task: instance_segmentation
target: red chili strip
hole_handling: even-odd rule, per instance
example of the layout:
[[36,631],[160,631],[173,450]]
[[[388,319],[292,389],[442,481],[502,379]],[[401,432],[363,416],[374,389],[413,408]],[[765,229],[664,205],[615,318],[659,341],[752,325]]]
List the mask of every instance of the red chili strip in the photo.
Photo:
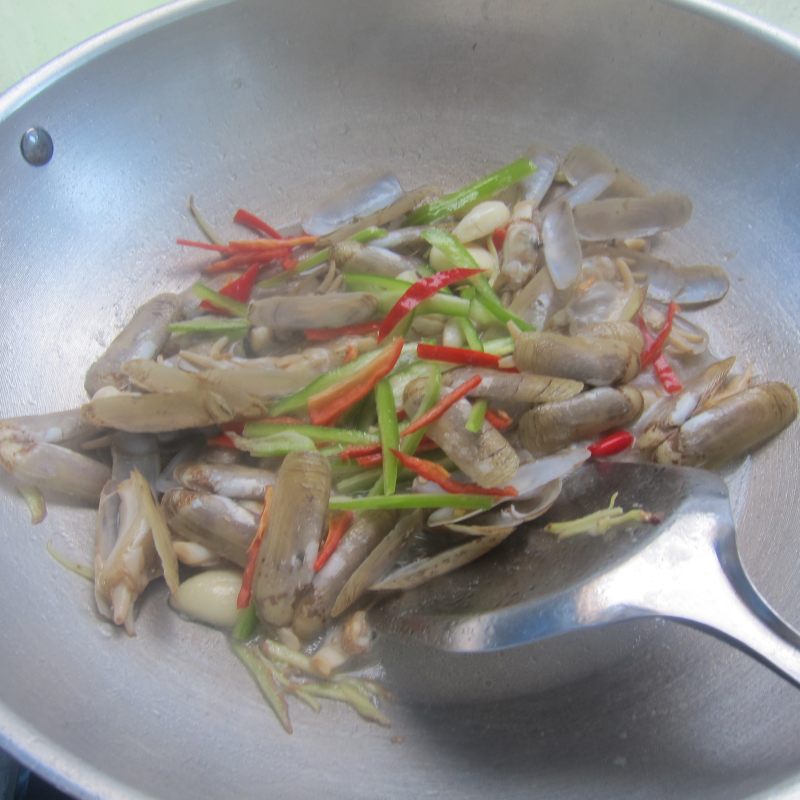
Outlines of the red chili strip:
[[328,341],[346,335],[364,335],[376,332],[380,329],[380,322],[366,322],[333,328],[322,328],[308,329],[304,330],[304,335],[306,340],[320,342]]
[[496,411],[491,409],[487,409],[485,417],[486,421],[496,429],[500,431],[506,430],[513,425],[513,419],[504,411]]
[[457,364],[494,368],[499,366],[500,357],[496,355],[466,348],[462,348],[420,343],[417,347],[417,354],[419,358]]
[[177,239],[176,242],[178,245],[190,247],[222,253],[227,253],[231,250],[228,246],[185,239]]
[[411,422],[408,426],[401,430],[400,436],[403,437],[415,432],[437,420],[440,417],[452,406],[480,384],[482,379],[480,375],[475,375],[454,389],[435,404],[430,410]]
[[275,239],[282,239],[284,238],[278,231],[256,215],[244,209],[240,208],[236,212],[234,216],[234,222],[249,228],[257,232],[263,233]]
[[400,464],[426,480],[434,482],[447,492],[458,494],[476,494],[500,497],[512,497],[517,496],[518,492],[513,486],[497,487],[484,487],[471,483],[464,483],[454,480],[446,469],[435,462],[407,455],[393,448],[392,453],[397,457]]
[[237,599],[237,609],[243,609],[250,605],[252,594],[252,586],[258,559],[258,555],[261,542],[265,534],[268,525],[273,486],[268,486],[265,491],[264,502],[256,533],[247,550],[247,559],[242,579],[242,584]]
[[[655,360],[652,365],[658,379],[662,386],[668,394],[674,394],[682,391],[683,387],[682,383],[664,355],[660,354]],[[648,350],[653,346],[654,340],[640,314],[637,320],[641,331],[645,340],[645,345]]]
[[284,250],[298,246],[314,244],[318,237],[314,236],[297,236],[299,237],[287,238],[276,240],[264,239],[238,240],[230,241],[226,249],[235,252],[267,252],[279,250]]
[[368,394],[380,380],[390,373],[400,357],[404,343],[403,338],[399,338],[384,348],[382,353],[357,372],[335,385],[309,398],[308,403],[309,416],[315,425],[331,425],[349,408]]
[[203,271],[207,273],[219,273],[248,267],[253,264],[265,264],[272,260],[280,257],[280,253],[272,253],[268,255],[263,255],[249,252],[247,253],[238,253],[229,257],[215,261],[205,267]]
[[[352,460],[381,453],[382,445],[378,443],[373,445],[350,446],[342,450],[338,455],[339,459],[343,461]],[[424,436],[417,448],[416,452],[428,452],[439,449],[439,445],[427,436]]]
[[457,269],[445,270],[418,281],[409,287],[390,310],[380,326],[377,341],[381,341],[391,334],[398,324],[423,301],[434,295],[442,289],[454,283],[466,280],[474,275],[481,274],[481,270],[457,268]]
[[335,512],[331,514],[327,536],[321,549],[318,554],[313,567],[315,572],[320,571],[338,546],[341,540],[353,522],[354,514],[350,511],[345,511],[341,512]]
[[660,331],[651,344],[646,349],[643,353],[640,360],[640,364],[642,368],[654,363],[661,354],[664,346],[671,332],[674,318],[679,309],[678,304],[673,301],[669,303],[665,322]]
[[[222,287],[218,292],[222,295],[231,298],[240,302],[248,302],[260,271],[259,264],[253,264],[240,276],[231,280]],[[200,307],[222,313],[227,313],[224,309],[220,309],[209,301],[203,301]]]
[[381,452],[377,452],[355,458],[356,463],[361,467],[370,468],[382,465],[383,461],[383,456]]
[[625,430],[617,430],[601,438],[587,447],[593,457],[605,457],[615,455],[624,451],[632,446],[634,442],[634,436],[629,432]]

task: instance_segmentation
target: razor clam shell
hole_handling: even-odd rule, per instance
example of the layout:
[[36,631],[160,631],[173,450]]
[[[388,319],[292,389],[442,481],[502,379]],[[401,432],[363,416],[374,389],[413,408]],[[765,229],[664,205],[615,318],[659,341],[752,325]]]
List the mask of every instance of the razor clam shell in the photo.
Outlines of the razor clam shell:
[[469,393],[471,397],[495,399],[510,402],[519,402],[529,404],[550,402],[566,399],[575,395],[583,390],[584,384],[578,381],[528,373],[505,373],[495,370],[470,367],[466,367],[450,371],[443,376],[444,385],[457,385],[477,375],[482,377],[481,383]]
[[563,483],[562,479],[558,478],[541,487],[531,496],[521,500],[513,498],[508,502],[470,518],[468,523],[445,523],[444,528],[470,536],[489,536],[507,534],[523,524],[534,520],[548,511],[560,495]]
[[169,324],[179,319],[182,313],[182,301],[180,295],[170,294],[163,294],[155,296],[138,308],[128,323],[86,373],[84,386],[89,396],[93,396],[103,386],[114,386],[120,389],[127,388],[128,379],[120,373],[121,364],[134,359],[151,359],[160,353],[170,338]]
[[730,280],[726,271],[721,267],[713,265],[695,265],[678,268],[677,272],[683,281],[683,288],[675,297],[676,302],[685,307],[695,307],[717,302],[725,297],[730,287]]
[[259,548],[253,582],[253,597],[259,618],[267,624],[284,627],[292,623],[294,600],[312,581],[314,564],[326,525],[331,486],[331,469],[328,460],[316,451],[289,453],[284,459],[277,476],[270,507],[268,527]]
[[[554,454],[523,463],[510,483],[517,491],[518,495],[512,498],[499,498],[493,508],[500,507],[510,502],[517,504],[537,496],[543,487],[554,481],[566,478],[590,457],[589,451],[583,446],[573,446]],[[481,510],[462,511],[464,510],[442,508],[430,513],[425,524],[429,529],[459,523],[471,518],[489,513]]]
[[182,485],[194,491],[214,493],[235,499],[250,500],[263,500],[266,488],[275,484],[275,473],[269,470],[237,464],[212,464],[200,462],[190,462],[179,465],[174,471],[174,477]]
[[586,241],[601,241],[618,238],[635,238],[649,236],[682,226],[689,220],[692,210],[692,204],[689,198],[684,195],[675,193],[662,193],[641,198],[629,198],[597,200],[577,206],[574,211],[575,227],[580,238]]
[[442,575],[447,574],[477,559],[501,543],[513,532],[513,528],[498,534],[482,536],[429,557],[419,559],[397,569],[370,587],[372,591],[382,592],[412,589]]
[[639,282],[646,282],[648,296],[657,301],[667,303],[676,298],[684,288],[685,281],[681,270],[667,261],[645,253],[626,248],[602,245],[590,245],[584,248],[584,253],[587,258],[594,256],[607,256],[612,259],[622,258],[628,265],[635,279]]
[[422,513],[417,511],[401,518],[392,529],[369,554],[352,574],[338,594],[331,610],[331,616],[337,617],[349,608],[369,590],[371,586],[387,572],[405,549],[414,533],[418,532],[422,526]]
[[418,260],[372,244],[364,245],[354,241],[344,241],[334,246],[332,256],[340,270],[389,277],[396,277],[406,271],[414,271],[419,264]]
[[531,203],[534,208],[538,207],[550,188],[558,171],[560,160],[557,154],[545,148],[535,145],[527,151],[526,155],[537,166],[537,170],[520,182],[521,197]]
[[595,175],[602,174],[615,174],[616,168],[612,161],[602,153],[594,148],[586,145],[576,145],[567,153],[562,166],[562,172],[570,184],[574,186]]
[[342,539],[320,571],[315,574],[311,585],[301,596],[295,606],[292,628],[301,639],[308,640],[319,634],[330,616],[337,598],[351,577],[399,520],[399,512],[387,510],[376,510],[358,513]]
[[235,501],[226,497],[179,488],[167,491],[163,496],[161,504],[168,526],[174,534],[184,539],[201,544],[216,554],[242,567],[246,565],[248,548],[257,530],[258,517]]
[[377,300],[374,295],[366,292],[328,293],[323,299],[315,295],[285,296],[270,297],[252,302],[249,307],[248,318],[253,324],[284,330],[302,330],[308,328],[338,327],[366,322],[377,312]]
[[543,247],[546,265],[553,283],[558,290],[565,290],[574,284],[580,274],[582,259],[581,245],[578,236],[572,210],[568,202],[562,199],[558,199],[549,205],[545,213],[542,228]]

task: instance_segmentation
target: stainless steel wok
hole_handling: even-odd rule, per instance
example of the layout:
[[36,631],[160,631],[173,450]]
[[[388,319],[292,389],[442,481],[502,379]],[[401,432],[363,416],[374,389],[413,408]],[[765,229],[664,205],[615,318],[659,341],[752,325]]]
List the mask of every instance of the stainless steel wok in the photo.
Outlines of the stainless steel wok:
[[[156,291],[187,285],[196,259],[176,249],[173,238],[193,232],[185,203],[190,192],[222,231],[239,204],[286,224],[296,219],[304,203],[358,172],[393,169],[408,186],[438,180],[449,187],[511,158],[536,139],[564,149],[577,142],[593,143],[653,187],[683,190],[695,198],[695,218],[669,245],[677,259],[722,261],[733,275],[733,291],[724,304],[705,313],[717,351],[752,358],[763,372],[799,386],[800,254],[800,45],[731,20],[710,3],[559,0],[414,0],[380,4],[370,0],[179,3],[80,48],[0,98],[0,282],[3,302],[0,416],[55,409],[81,402],[83,371],[139,302]],[[82,798],[276,797],[549,797],[788,797],[800,792],[800,694],[743,655],[690,630],[657,621],[552,656],[569,683],[514,700],[431,707],[398,702],[388,734],[332,707],[319,717],[298,707],[293,737],[284,735],[217,633],[182,622],[165,608],[163,593],[148,593],[132,639],[96,618],[89,586],[47,557],[44,544],[52,537],[62,550],[88,552],[93,515],[81,510],[53,508],[45,524],[31,529],[18,499],[6,491],[0,497],[0,745]],[[800,624],[800,564],[797,429],[755,457],[732,482],[742,559],[769,601],[794,625]],[[56,147],[48,165],[32,167],[20,156],[19,139],[32,124],[46,127]]]

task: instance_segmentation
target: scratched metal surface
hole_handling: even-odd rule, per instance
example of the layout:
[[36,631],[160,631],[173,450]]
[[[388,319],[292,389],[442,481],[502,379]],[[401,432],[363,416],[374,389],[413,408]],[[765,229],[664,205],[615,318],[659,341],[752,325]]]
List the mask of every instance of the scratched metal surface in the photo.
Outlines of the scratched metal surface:
[[[593,143],[653,187],[683,190],[696,200],[693,222],[670,240],[670,253],[680,259],[725,263],[734,285],[724,305],[706,312],[715,350],[753,360],[763,373],[800,385],[797,350],[800,288],[794,269],[800,246],[800,169],[795,140],[800,121],[800,61],[793,43],[729,24],[709,7],[624,0],[592,4],[571,0],[416,0],[388,5],[362,0],[275,0],[267,6],[254,0],[227,5],[185,3],[93,44],[0,100],[0,282],[5,313],[0,328],[0,416],[50,410],[81,402],[83,371],[142,300],[160,290],[186,286],[197,258],[174,248],[174,237],[194,232],[184,207],[191,192],[224,233],[233,208],[243,204],[281,223],[295,221],[305,202],[362,170],[393,169],[407,186],[435,180],[450,188],[515,156],[534,139],[566,149],[577,141]],[[43,550],[48,538],[70,553],[89,552],[93,524],[90,512],[54,508],[44,524],[32,530],[19,501],[5,490],[0,497],[0,743],[80,797],[305,797],[322,789],[331,797],[661,797],[743,797],[762,792],[790,795],[800,760],[800,694],[746,657],[694,632],[658,622],[642,627],[630,652],[611,636],[572,656],[589,662],[567,685],[513,701],[434,707],[397,703],[392,732],[379,731],[329,707],[320,718],[298,707],[294,737],[284,736],[217,634],[182,622],[165,610],[162,592],[147,594],[133,640],[112,631],[94,616],[89,586],[56,565]],[[791,623],[800,624],[800,550],[797,546],[797,430],[756,456],[737,486],[735,505],[743,560],[766,596]],[[55,159],[36,170],[19,158],[18,137],[31,124],[45,125],[55,139]]]

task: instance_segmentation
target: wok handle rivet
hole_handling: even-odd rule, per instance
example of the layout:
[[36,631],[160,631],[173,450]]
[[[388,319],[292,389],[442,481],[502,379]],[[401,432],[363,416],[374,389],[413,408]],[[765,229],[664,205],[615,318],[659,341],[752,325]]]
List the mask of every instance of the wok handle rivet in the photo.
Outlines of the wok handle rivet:
[[23,157],[28,163],[34,166],[42,166],[46,164],[51,160],[54,150],[54,146],[52,138],[47,130],[39,126],[34,126],[25,131],[22,136],[20,143],[20,150]]

